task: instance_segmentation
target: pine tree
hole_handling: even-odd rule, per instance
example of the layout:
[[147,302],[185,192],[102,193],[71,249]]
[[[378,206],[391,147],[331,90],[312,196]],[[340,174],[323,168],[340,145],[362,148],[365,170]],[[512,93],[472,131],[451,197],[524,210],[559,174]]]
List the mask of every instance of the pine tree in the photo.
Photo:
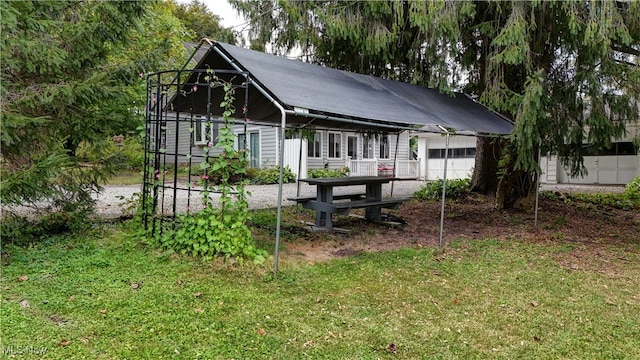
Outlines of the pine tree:
[[192,34],[189,35],[189,40],[193,42],[198,42],[203,38],[207,38],[232,44],[236,44],[236,35],[231,29],[225,28],[220,24],[220,17],[211,12],[207,7],[205,3],[198,0],[193,0],[188,3],[179,3],[174,0],[169,1],[172,13],[175,17],[179,19]]
[[[479,138],[473,185],[476,191],[495,192],[498,187],[498,206],[528,206],[539,170],[537,153],[555,153],[573,175],[585,175],[583,142],[605,147],[625,133],[626,125],[637,120],[640,77],[640,2],[634,1],[513,1],[367,1],[231,0],[252,24],[253,47],[259,49],[269,42],[277,53],[283,54],[297,46],[304,60],[342,69],[437,88],[444,92],[463,90],[490,108],[512,118],[517,125],[507,142],[488,138]],[[500,158],[500,184],[495,176]]]
[[157,65],[177,46],[183,50],[181,41],[176,41],[171,28],[181,25],[177,20],[161,16],[162,4],[143,1],[75,1],[20,1],[2,2],[0,9],[2,32],[0,59],[2,66],[2,80],[0,94],[2,98],[1,159],[1,199],[3,205],[33,205],[45,201],[55,210],[78,211],[92,211],[91,193],[100,189],[100,183],[112,173],[113,164],[106,158],[101,162],[86,164],[76,154],[80,144],[87,144],[99,153],[102,144],[113,135],[133,129],[142,122],[136,110],[142,110],[145,91],[143,82],[138,75],[147,71],[155,71]]

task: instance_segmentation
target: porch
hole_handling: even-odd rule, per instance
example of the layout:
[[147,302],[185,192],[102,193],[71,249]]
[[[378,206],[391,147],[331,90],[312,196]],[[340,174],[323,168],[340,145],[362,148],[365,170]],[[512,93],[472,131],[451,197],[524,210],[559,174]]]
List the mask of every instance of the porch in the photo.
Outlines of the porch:
[[349,176],[384,176],[408,179],[418,179],[419,175],[419,167],[420,159],[415,160],[397,159],[395,161],[375,159],[353,159],[349,158],[345,161],[345,165],[349,170]]

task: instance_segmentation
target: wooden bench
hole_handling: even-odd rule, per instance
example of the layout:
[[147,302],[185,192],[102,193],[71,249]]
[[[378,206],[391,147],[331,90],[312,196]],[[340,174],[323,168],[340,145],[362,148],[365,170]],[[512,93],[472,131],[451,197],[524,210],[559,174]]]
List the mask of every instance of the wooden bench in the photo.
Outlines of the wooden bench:
[[350,202],[339,202],[330,204],[316,201],[315,199],[303,203],[303,207],[310,209],[322,211],[332,214],[334,213],[342,215],[347,215],[352,209],[361,208],[371,209],[372,208],[385,208],[396,209],[400,204],[411,200],[411,198],[388,198],[377,200],[365,199],[349,201]]
[[[351,194],[347,194],[333,195],[333,200],[350,200],[352,201],[364,199],[366,195],[365,193],[353,193]],[[293,201],[299,204],[304,204],[310,202],[308,201],[313,201],[317,200],[317,196],[307,196],[303,197],[290,197],[286,199]]]
[[411,198],[386,198],[388,199],[372,200],[359,200],[348,202],[336,203],[334,204],[336,211],[336,213],[340,214],[345,215],[349,213],[351,209],[360,208],[384,208],[397,209],[400,204],[411,200]]

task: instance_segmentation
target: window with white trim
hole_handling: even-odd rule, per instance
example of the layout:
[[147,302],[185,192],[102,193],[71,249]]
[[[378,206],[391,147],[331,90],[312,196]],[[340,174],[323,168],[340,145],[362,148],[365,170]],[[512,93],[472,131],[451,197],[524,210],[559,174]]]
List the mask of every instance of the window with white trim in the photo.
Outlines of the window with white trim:
[[320,132],[315,132],[313,138],[308,139],[308,154],[307,154],[309,158],[320,158],[321,156],[321,141],[322,137]]
[[471,147],[469,148],[452,148],[448,149],[448,153],[443,149],[439,148],[429,149],[428,154],[428,159],[444,159],[446,153],[448,158],[452,159],[457,158],[474,158],[476,149]]
[[357,148],[358,140],[357,136],[347,136],[347,156],[351,158],[352,159],[356,159],[357,157]]
[[206,145],[210,142],[214,144],[216,143],[216,139],[218,135],[218,124],[216,124],[212,121],[213,119],[209,122],[209,131],[207,131],[207,119],[202,117],[195,117],[193,120],[193,143],[196,145]]
[[371,134],[364,134],[363,137],[362,145],[363,145],[362,151],[362,155],[363,159],[373,159],[375,155],[374,154],[374,145],[375,137]]
[[389,136],[387,135],[382,135],[380,136],[379,147],[379,158],[382,159],[389,159],[390,157],[389,144]]
[[334,133],[330,132],[328,135],[328,157],[331,158],[341,158],[341,134],[339,133]]

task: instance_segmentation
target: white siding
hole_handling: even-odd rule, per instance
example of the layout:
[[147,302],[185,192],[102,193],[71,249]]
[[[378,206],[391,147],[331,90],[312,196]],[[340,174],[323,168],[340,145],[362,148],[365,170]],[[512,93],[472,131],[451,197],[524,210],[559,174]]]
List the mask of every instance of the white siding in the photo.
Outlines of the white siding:
[[[444,158],[439,158],[433,159],[428,157],[430,149],[445,149],[446,145],[446,138],[439,134],[421,134],[419,137],[419,154],[421,167],[420,172],[421,177],[426,177],[426,180],[431,180],[442,179],[444,175]],[[458,179],[471,177],[475,162],[475,158],[456,158],[448,157],[446,179]],[[450,136],[449,143],[449,149],[475,148],[476,138],[467,136]]]
[[[321,150],[321,158],[308,158],[308,168],[311,169],[323,168],[326,160],[330,169],[340,169],[346,165],[348,145],[347,136],[358,136],[357,159],[362,159],[362,148],[364,140],[361,133],[351,132],[342,133],[333,131],[321,131],[322,135]],[[392,164],[395,156],[397,135],[393,134],[389,136],[389,158],[385,159],[380,159],[380,148],[379,143],[381,134],[375,139],[374,152],[375,158],[383,162]],[[334,133],[341,134],[341,145],[340,158],[329,158],[329,133]],[[397,158],[405,160],[409,158],[409,135],[406,131],[400,134],[398,141],[398,149]]]
[[[279,158],[278,157],[278,149],[280,145],[278,139],[278,132],[279,128],[275,127],[255,125],[247,125],[246,130],[246,134],[257,133],[259,134],[259,141],[260,145],[259,154],[259,160],[260,168],[267,168],[277,166]],[[244,125],[235,125],[232,130],[236,136],[245,132],[245,128]],[[239,146],[236,142],[236,148]],[[249,137],[247,137],[247,141],[249,141]]]
[[[190,153],[192,162],[197,163],[201,162],[205,154],[203,150],[204,145],[195,145],[192,140],[191,121],[186,119],[184,120],[176,121],[174,119],[166,122],[166,145],[167,163],[173,163],[174,161],[169,159],[172,157],[179,163],[185,163],[189,161],[189,155]],[[215,156],[217,155],[222,151],[219,149],[214,147],[209,152],[209,156]]]
[[637,176],[640,172],[640,155],[627,155],[623,156],[586,156],[584,159],[584,164],[589,174],[581,178],[570,177],[566,170],[559,166],[558,177],[559,182],[564,183],[589,184],[626,184]]

